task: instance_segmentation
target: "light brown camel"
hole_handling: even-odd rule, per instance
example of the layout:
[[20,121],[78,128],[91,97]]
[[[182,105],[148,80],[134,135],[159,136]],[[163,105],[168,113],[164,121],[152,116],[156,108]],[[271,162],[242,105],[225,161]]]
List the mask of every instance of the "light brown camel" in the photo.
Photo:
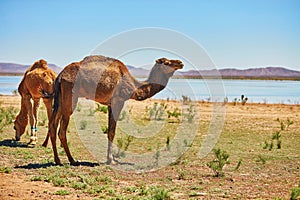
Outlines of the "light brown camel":
[[58,134],[62,145],[68,157],[69,162],[73,165],[79,165],[72,157],[67,144],[66,131],[69,122],[70,116],[73,112],[79,97],[84,97],[108,106],[109,113],[108,114],[108,139],[107,164],[115,164],[112,153],[112,145],[115,134],[116,125],[120,112],[123,107],[125,101],[129,99],[134,99],[140,101],[151,97],[163,89],[164,89],[169,79],[177,69],[183,69],[183,63],[178,60],[169,60],[165,58],[158,59],[151,71],[148,79],[144,83],[133,78],[124,64],[119,60],[102,56],[88,56],[81,61],[73,63],[65,67],[55,80],[54,87],[54,106],[49,130],[56,164],[61,164],[56,147],[56,135],[58,124],[60,122],[60,128]]
[[[36,144],[37,140],[37,113],[39,105],[40,99],[42,98],[47,110],[48,119],[50,119],[52,112],[52,105],[53,97],[50,96],[53,92],[53,83],[57,75],[54,71],[47,66],[47,62],[44,60],[38,60],[31,66],[27,69],[21,82],[18,87],[18,91],[21,96],[21,109],[14,122],[14,128],[16,132],[15,137],[16,140],[19,141],[22,134],[24,134],[26,127],[28,123],[28,115],[30,120],[31,131],[30,144]],[[43,144],[43,147],[47,145],[49,137],[48,134]],[[31,100],[33,101],[33,106],[31,101]]]

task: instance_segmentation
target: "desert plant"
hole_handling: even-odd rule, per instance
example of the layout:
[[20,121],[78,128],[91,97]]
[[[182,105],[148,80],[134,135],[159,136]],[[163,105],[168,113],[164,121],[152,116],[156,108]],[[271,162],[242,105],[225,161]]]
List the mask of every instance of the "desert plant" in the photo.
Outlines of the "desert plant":
[[274,146],[274,141],[276,141],[276,145],[277,149],[281,149],[282,146],[281,135],[282,132],[287,130],[289,127],[289,126],[293,124],[294,122],[289,119],[289,118],[285,121],[283,121],[278,118],[277,118],[276,122],[277,121],[279,122],[280,126],[279,130],[275,131],[271,138],[271,141],[269,142],[266,140],[264,144],[263,149],[267,149],[272,150]]
[[190,123],[192,123],[194,118],[196,114],[196,109],[195,111],[194,105],[190,104],[188,110],[187,108],[187,113],[183,115],[188,119],[186,120]]
[[91,107],[89,108],[89,112],[88,116],[94,116],[94,115],[96,111],[97,110],[95,110]]
[[108,107],[106,106],[101,106],[101,104],[97,103],[96,104],[97,106],[96,111],[101,112],[106,114],[108,111]]
[[248,98],[243,95],[241,95],[241,104],[244,105],[245,105],[248,100]]
[[[125,153],[128,149],[131,142],[133,141],[134,137],[129,135],[129,137],[128,135],[125,139],[123,138],[119,138],[117,141],[118,147],[118,151],[115,156],[117,158],[121,157],[125,157]],[[122,150],[123,149],[125,150]]]
[[170,136],[167,136],[166,145],[167,150],[170,150]]
[[238,99],[236,98],[234,98],[233,103],[234,107],[235,106],[237,105]]
[[18,110],[12,107],[1,107],[1,101],[0,103],[0,132],[2,132],[3,128],[8,125],[12,123],[15,118],[17,111]]
[[300,195],[300,180],[298,186],[298,187],[292,189],[291,194],[291,195],[290,199],[293,200],[299,199]]
[[79,112],[81,111],[82,107],[81,103],[79,102],[78,102],[76,107],[76,111]]
[[226,151],[223,151],[219,148],[215,149],[213,149],[214,155],[215,155],[215,159],[206,164],[208,165],[207,166],[213,170],[215,174],[213,175],[216,177],[224,176],[223,167],[227,164],[229,164],[228,157],[229,159],[229,154],[226,153]]
[[174,117],[177,118],[182,115],[180,114],[182,113],[180,113],[178,108],[176,107],[172,112],[168,110],[167,112],[168,116],[168,118]]
[[189,104],[187,103],[191,102],[191,98],[187,96],[183,95],[182,96],[182,100],[183,104]]
[[237,165],[234,170],[237,171],[240,167],[242,163],[242,159],[239,159]]
[[223,101],[223,105],[226,105],[228,102],[228,97],[225,97]]
[[63,195],[61,196],[66,195],[72,194],[71,193],[71,192],[67,190],[66,190],[61,189],[53,193],[55,195]]
[[127,113],[125,110],[123,110],[120,115],[118,121],[123,121],[124,119],[128,120]]
[[261,162],[263,164],[267,163],[266,162],[266,158],[265,158],[260,154],[259,153],[257,160],[256,158],[256,162]]
[[163,103],[158,104],[156,101],[155,103],[154,103],[152,108],[146,108],[147,111],[149,115],[149,119],[152,120],[158,120],[156,121],[162,120],[162,118],[164,114],[167,107],[167,104]]
[[80,128],[81,130],[85,130],[87,125],[87,121],[86,120],[82,120],[81,122],[80,120]]
[[103,128],[102,126],[102,132],[105,134],[109,133],[108,132],[108,126],[104,126]]
[[153,194],[151,199],[158,200],[167,200],[171,198],[171,197],[168,191],[162,188],[153,188]]

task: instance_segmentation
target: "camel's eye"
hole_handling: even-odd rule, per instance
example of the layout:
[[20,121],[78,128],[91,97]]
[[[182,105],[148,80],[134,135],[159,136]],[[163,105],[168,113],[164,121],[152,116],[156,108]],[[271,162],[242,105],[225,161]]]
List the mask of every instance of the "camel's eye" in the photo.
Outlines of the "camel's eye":
[[16,129],[15,125],[14,127],[13,127],[15,131]]

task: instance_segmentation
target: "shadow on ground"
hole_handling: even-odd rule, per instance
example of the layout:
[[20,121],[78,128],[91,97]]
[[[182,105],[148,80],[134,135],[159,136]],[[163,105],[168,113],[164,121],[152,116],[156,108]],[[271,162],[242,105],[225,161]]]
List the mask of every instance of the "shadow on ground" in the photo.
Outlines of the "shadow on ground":
[[1,141],[0,142],[0,146],[15,147],[27,148],[31,148],[35,147],[32,145],[27,144],[29,143],[24,143],[20,142],[10,139],[6,139]]
[[[29,169],[36,169],[47,168],[53,166],[60,166],[55,164],[55,163],[50,162],[48,163],[42,163],[44,164],[36,163],[30,163],[26,165],[17,166],[14,168]],[[78,162],[76,163],[80,166],[84,166],[91,167],[99,166],[99,163],[85,162]]]

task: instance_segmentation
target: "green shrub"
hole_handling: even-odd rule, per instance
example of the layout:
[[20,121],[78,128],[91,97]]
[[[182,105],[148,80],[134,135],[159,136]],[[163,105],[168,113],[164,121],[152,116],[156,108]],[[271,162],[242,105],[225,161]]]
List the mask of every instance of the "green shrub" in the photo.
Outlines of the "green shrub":
[[15,118],[17,113],[17,109],[13,107],[1,107],[1,101],[0,103],[0,132],[2,132],[3,128],[8,125],[12,123]]
[[152,120],[162,120],[163,115],[165,114],[165,109],[166,111],[167,105],[165,103],[161,103],[159,104],[156,102],[154,103],[152,108],[146,108],[147,111],[149,115],[149,119]]
[[72,193],[70,191],[61,189],[62,190],[59,190],[53,193],[55,195],[63,195],[61,196],[65,195],[68,195]]
[[162,188],[153,188],[153,192],[152,197],[154,200],[166,200],[170,199],[170,195],[168,191]]
[[299,199],[300,195],[300,180],[297,188],[293,188],[291,192],[291,195],[290,199],[293,200]]
[[215,159],[206,164],[208,165],[207,166],[213,170],[215,174],[216,177],[223,176],[224,176],[223,167],[227,164],[229,164],[228,157],[229,159],[229,154],[226,153],[226,151],[222,151],[219,147],[218,149],[213,149],[214,155],[215,155]]
[[108,114],[108,106],[100,106],[102,105],[97,103],[97,105],[96,103],[97,107],[96,111],[101,112],[106,114],[107,112]]
[[85,130],[87,125],[87,121],[83,120],[84,121],[80,121],[80,128],[81,130]]

